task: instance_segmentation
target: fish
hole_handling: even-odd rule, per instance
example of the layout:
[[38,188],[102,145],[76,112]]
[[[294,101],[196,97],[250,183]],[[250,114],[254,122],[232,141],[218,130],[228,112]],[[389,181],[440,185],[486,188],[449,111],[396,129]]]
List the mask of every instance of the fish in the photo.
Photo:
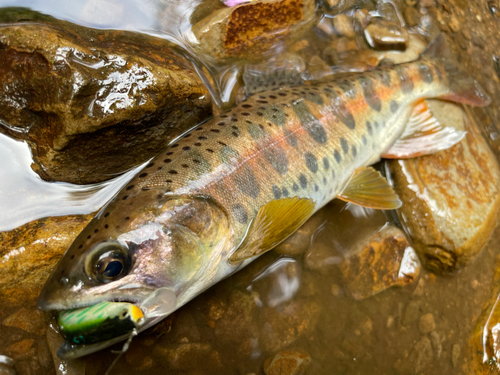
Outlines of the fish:
[[[294,87],[275,88],[254,94],[228,112],[211,119],[183,135],[148,163],[94,218],[69,247],[42,290],[38,303],[39,309],[61,311],[95,305],[104,301],[133,303],[145,313],[138,332],[152,326],[211,286],[242,268],[287,238],[318,210],[334,198],[375,209],[396,209],[402,204],[387,180],[371,166],[381,158],[408,158],[432,153],[450,147],[460,141],[466,133],[456,129],[442,126],[426,105],[425,98],[435,98],[478,106],[487,106],[491,100],[475,80],[463,72],[443,53],[445,40],[441,35],[433,40],[417,61],[393,66],[385,66],[333,80]],[[102,342],[72,347],[60,355],[64,358],[73,358],[99,350],[128,337],[122,335]]]

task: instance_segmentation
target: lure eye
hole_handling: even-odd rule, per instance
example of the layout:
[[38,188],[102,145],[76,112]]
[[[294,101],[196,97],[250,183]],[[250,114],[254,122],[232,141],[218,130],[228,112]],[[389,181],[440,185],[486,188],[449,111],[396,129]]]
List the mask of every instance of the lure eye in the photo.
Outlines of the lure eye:
[[110,241],[96,245],[93,250],[90,259],[93,261],[86,267],[88,275],[99,282],[104,283],[114,281],[123,277],[127,274],[130,269],[131,263],[127,249],[119,243],[115,241]]

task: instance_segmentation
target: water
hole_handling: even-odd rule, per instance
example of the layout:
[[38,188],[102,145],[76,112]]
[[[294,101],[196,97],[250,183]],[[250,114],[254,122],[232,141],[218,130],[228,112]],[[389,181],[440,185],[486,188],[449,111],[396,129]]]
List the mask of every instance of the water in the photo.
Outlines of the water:
[[[163,321],[133,339],[129,349],[116,363],[110,374],[131,374],[140,371],[175,374],[262,374],[265,361],[283,350],[305,350],[312,359],[305,374],[404,374],[419,373],[432,374],[467,373],[463,366],[474,354],[469,341],[480,320],[492,308],[485,301],[496,300],[494,278],[500,233],[497,227],[491,240],[471,265],[452,276],[443,277],[422,269],[418,279],[403,286],[391,288],[362,300],[352,298],[348,281],[343,275],[341,265],[361,252],[356,243],[391,225],[400,225],[394,215],[333,201],[318,213],[287,243],[261,257],[245,269],[210,289]],[[218,66],[208,59],[193,55],[192,14],[201,1],[118,1],[114,0],[100,1],[12,1],[0,0],[0,6],[22,6],[89,27],[137,31],[166,38],[179,44],[195,59],[219,107],[233,103],[241,81],[237,64],[230,63]],[[125,184],[140,167],[100,185],[82,187],[64,183],[49,183],[41,180],[30,168],[31,158],[27,144],[0,135],[0,156],[3,161],[0,171],[0,230],[6,231],[41,217],[88,213],[96,211]],[[51,358],[61,342],[51,326],[20,329],[5,323],[4,319],[18,312],[34,321],[44,320],[35,314],[35,298],[19,296],[17,304],[0,296],[0,338],[0,355],[10,349],[19,374],[101,374],[108,370],[116,355],[108,349],[75,361],[63,362]],[[371,59],[386,57],[392,53],[355,55],[348,48],[333,57],[338,72],[363,70]],[[494,109],[473,110],[479,118],[483,134],[489,138],[493,150],[498,153],[498,115]],[[324,36],[317,30],[306,37],[308,56],[318,54],[328,46]],[[421,9],[422,23],[413,32],[426,34],[433,26],[425,8]],[[361,3],[373,15],[391,16],[391,11],[381,7],[375,9]],[[425,328],[430,313],[435,327],[429,331]],[[398,3],[396,18],[408,8]],[[331,72],[320,71],[316,77],[330,76]],[[498,103],[499,93],[493,90],[494,103]],[[111,349],[120,350],[123,344],[117,344]],[[24,347],[13,347],[17,343],[23,343]],[[355,38],[363,46],[363,38]]]

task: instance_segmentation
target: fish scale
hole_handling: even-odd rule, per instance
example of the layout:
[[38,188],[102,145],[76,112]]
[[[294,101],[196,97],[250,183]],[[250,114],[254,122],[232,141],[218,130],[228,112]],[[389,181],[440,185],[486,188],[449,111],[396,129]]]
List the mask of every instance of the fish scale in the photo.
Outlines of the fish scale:
[[[335,197],[364,206],[385,209],[395,209],[402,203],[380,174],[367,167],[383,157],[404,158],[435,152],[453,145],[461,139],[463,132],[444,128],[435,120],[422,100],[426,98],[440,98],[473,105],[488,105],[489,99],[475,81],[462,73],[442,55],[444,38],[435,38],[420,60],[391,67],[383,67],[336,80],[257,93],[233,109],[202,124],[170,145],[139,172],[95,217],[70,246],[42,291],[39,301],[39,308],[62,310],[94,305],[103,301],[133,302],[145,312],[140,331],[146,329],[186,303],[204,290],[238,270],[288,237],[314,213]],[[123,336],[82,348],[64,349],[65,358],[88,354],[120,340]]]

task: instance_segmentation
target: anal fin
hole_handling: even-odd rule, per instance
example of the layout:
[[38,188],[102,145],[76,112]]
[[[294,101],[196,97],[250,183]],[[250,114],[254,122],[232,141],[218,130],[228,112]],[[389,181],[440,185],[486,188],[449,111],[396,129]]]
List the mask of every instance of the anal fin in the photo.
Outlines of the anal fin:
[[365,207],[377,209],[389,210],[398,208],[403,204],[388,182],[379,172],[370,167],[361,167],[355,171],[342,191],[336,198]]
[[385,152],[381,155],[383,158],[396,159],[412,158],[419,156],[431,154],[451,147],[460,141],[465,135],[465,131],[455,129],[454,127],[444,126],[434,116],[430,109],[426,101],[420,101],[414,108],[411,115],[405,130],[401,137]]
[[310,199],[294,197],[274,200],[261,207],[252,223],[245,239],[239,247],[230,257],[231,262],[236,263],[261,254],[273,248],[283,241],[293,233],[314,213],[315,203]]

